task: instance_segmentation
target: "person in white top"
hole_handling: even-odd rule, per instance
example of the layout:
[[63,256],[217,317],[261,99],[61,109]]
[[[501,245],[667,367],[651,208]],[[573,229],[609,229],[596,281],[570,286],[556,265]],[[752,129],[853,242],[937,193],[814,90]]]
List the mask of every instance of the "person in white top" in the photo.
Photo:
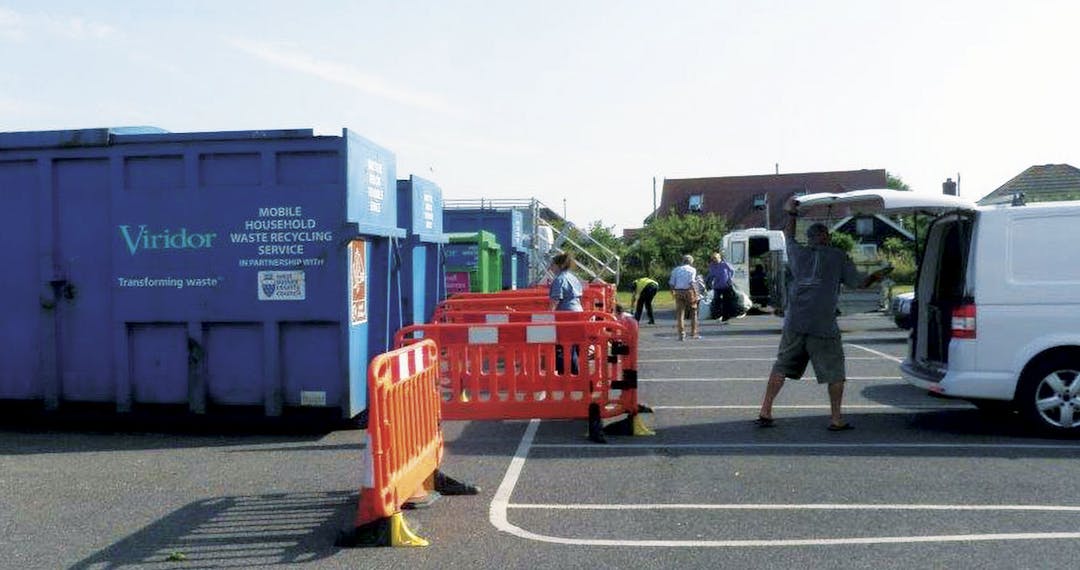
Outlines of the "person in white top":
[[690,255],[684,255],[682,259],[682,265],[675,267],[672,271],[669,279],[669,283],[675,303],[676,330],[680,341],[685,340],[685,326],[684,319],[688,308],[690,309],[691,329],[691,338],[700,339],[697,307],[698,303],[698,296],[694,284],[698,272],[693,265],[694,258]]

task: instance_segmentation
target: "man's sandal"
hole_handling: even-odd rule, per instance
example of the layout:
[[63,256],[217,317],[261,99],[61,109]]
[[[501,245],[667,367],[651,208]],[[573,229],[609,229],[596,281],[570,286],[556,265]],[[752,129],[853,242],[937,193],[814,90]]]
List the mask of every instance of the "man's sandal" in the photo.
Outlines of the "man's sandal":
[[845,431],[854,429],[853,425],[846,422],[842,424],[830,424],[827,429],[829,431]]
[[775,420],[769,417],[759,416],[757,419],[753,420],[756,425],[761,428],[767,428],[775,426]]

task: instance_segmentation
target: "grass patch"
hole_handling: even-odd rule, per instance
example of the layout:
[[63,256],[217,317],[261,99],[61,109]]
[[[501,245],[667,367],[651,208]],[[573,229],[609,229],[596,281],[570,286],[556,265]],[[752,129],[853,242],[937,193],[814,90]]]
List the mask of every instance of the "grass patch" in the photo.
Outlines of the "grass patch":
[[895,296],[899,294],[910,292],[914,290],[914,285],[896,285],[891,288],[890,292],[890,296]]
[[[661,289],[656,295],[653,300],[653,306],[654,310],[667,310],[674,309],[674,300],[670,290],[665,289]],[[631,292],[621,291],[616,292],[616,302],[623,305],[629,313],[634,311],[634,307],[630,305]]]

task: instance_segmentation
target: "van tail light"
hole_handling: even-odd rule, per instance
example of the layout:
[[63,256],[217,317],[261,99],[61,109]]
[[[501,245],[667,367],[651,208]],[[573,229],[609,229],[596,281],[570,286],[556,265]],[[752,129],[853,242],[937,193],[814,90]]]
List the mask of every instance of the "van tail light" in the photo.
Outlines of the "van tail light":
[[976,338],[976,304],[965,304],[956,307],[952,310],[951,327],[952,338],[972,339]]

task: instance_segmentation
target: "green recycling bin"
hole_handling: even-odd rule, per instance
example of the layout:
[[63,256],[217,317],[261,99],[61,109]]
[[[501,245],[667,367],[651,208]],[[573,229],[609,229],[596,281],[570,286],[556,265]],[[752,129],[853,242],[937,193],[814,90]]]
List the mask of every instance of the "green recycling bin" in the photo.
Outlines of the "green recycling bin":
[[502,260],[502,250],[493,233],[486,231],[452,233],[446,234],[450,242],[445,247],[445,268],[446,290],[448,295],[463,292],[493,292],[501,290]]

